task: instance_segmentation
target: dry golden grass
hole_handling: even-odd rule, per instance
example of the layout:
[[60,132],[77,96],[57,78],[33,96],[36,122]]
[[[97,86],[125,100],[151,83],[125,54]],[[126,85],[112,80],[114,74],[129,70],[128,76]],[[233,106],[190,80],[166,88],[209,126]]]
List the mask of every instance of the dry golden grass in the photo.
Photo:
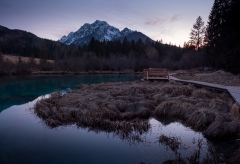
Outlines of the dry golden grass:
[[192,92],[192,96],[198,99],[209,99],[213,98],[214,95],[209,91],[204,89],[198,89],[200,90],[195,90]]
[[191,125],[194,129],[199,130],[201,131],[206,129],[209,125],[215,121],[216,114],[215,112],[208,109],[203,109],[205,108],[198,110],[193,112],[188,118],[186,123],[189,125]]
[[[3,60],[7,61],[5,60],[7,60],[15,64],[19,62],[20,59],[21,61],[26,63],[30,61],[32,59],[29,57],[16,56],[8,55],[3,55]],[[34,62],[35,60],[36,64],[39,64],[41,61],[42,60],[38,58],[34,58]],[[55,61],[51,60],[47,60],[48,62],[52,63]]]
[[219,139],[231,137],[235,137],[239,132],[239,121],[233,120],[230,121],[224,120],[220,121],[215,121],[203,132],[206,137],[214,139]]
[[234,118],[239,118],[240,116],[240,109],[239,105],[237,105],[236,103],[232,105],[231,110],[232,111],[230,111]]
[[[146,132],[149,127],[148,119],[151,117],[161,120],[168,118],[178,120],[196,130],[204,132],[205,136],[209,138],[224,138],[230,136],[237,135],[239,132],[238,118],[236,118],[236,108],[232,99],[228,94],[215,92],[199,88],[189,85],[184,85],[180,83],[172,82],[146,82],[136,81],[134,82],[115,82],[86,85],[82,85],[80,89],[74,90],[67,94],[63,95],[55,93],[48,99],[42,100],[36,103],[35,109],[35,113],[45,121],[45,123],[51,127],[55,127],[60,125],[73,124],[83,127],[114,132],[125,137],[131,134]],[[234,114],[230,114],[231,110]]]

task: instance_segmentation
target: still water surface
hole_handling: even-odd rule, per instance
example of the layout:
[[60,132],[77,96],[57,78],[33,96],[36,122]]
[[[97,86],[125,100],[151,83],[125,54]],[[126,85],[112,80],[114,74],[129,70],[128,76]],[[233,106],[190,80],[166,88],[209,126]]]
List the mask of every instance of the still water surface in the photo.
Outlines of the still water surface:
[[[208,149],[207,140],[199,133],[195,132],[179,123],[171,123],[167,125],[160,122],[154,119],[150,119],[151,129],[141,137],[145,140],[139,143],[121,139],[120,137],[111,133],[90,131],[86,129],[77,128],[75,125],[60,127],[52,129],[48,128],[33,112],[33,107],[37,100],[41,99],[43,95],[56,91],[60,91],[69,88],[73,88],[80,84],[87,83],[96,83],[106,81],[124,81],[139,80],[141,77],[133,76],[128,76],[123,75],[119,76],[62,76],[50,77],[18,77],[1,79],[0,89],[1,93],[0,98],[2,111],[0,114],[0,163],[15,163],[26,164],[34,163],[38,164],[47,163],[112,163],[121,164],[125,163],[134,164],[138,164],[142,162],[149,163],[160,163],[169,159],[174,159],[179,154],[186,158],[191,156],[195,151],[200,150],[200,159],[206,156]],[[167,146],[158,142],[158,137],[163,134],[169,136],[177,137],[181,141],[181,145],[177,151],[173,151]],[[201,147],[199,150],[198,143],[201,139]]]

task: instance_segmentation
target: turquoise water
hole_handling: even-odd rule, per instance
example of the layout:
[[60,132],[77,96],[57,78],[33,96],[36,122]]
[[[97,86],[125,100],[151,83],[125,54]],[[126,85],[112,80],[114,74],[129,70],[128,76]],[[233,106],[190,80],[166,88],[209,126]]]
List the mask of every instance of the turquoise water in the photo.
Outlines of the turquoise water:
[[77,85],[84,84],[89,84],[102,82],[109,81],[126,81],[139,80],[142,76],[119,75],[96,75],[94,76],[88,75],[86,76],[29,76],[23,77],[25,76],[4,77],[0,77],[0,112],[5,109],[13,105],[20,105],[33,100],[42,95],[50,93],[55,91],[59,91],[63,90],[67,88],[72,88],[70,89],[76,88]]
[[[135,76],[115,75],[113,76],[58,76],[46,77],[42,76],[28,77],[14,77],[1,79],[0,92],[1,109],[0,116],[0,163],[6,164],[10,163],[15,164],[51,164],[55,163],[62,164],[68,163],[99,164],[139,164],[142,162],[156,164],[180,156],[186,158],[190,157],[195,152],[199,150],[200,154],[199,158],[201,159],[205,157],[209,150],[209,142],[201,134],[190,129],[177,122],[163,124],[154,118],[150,119],[151,129],[142,135],[143,142],[134,142],[129,140],[125,140],[115,134],[102,131],[90,131],[89,129],[79,128],[74,125],[68,126],[64,126],[52,129],[46,126],[33,112],[33,106],[37,101],[52,92],[65,90],[67,88],[75,88],[77,84],[96,83],[106,81],[125,81],[138,80],[142,77]],[[158,139],[161,134],[178,138],[181,144],[177,151],[173,151],[167,146],[158,142]],[[198,142],[201,139],[201,146],[199,149]]]

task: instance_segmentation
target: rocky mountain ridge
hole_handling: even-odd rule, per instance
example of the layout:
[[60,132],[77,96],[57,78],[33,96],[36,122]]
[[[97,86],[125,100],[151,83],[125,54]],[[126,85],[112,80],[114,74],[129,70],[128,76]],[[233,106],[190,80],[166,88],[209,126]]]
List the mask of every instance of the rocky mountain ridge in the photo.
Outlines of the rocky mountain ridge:
[[94,36],[94,39],[102,42],[105,41],[121,40],[121,41],[125,38],[127,38],[129,42],[130,41],[132,40],[136,41],[140,39],[144,42],[148,39],[152,40],[151,39],[142,33],[126,28],[125,28],[121,31],[117,28],[110,25],[105,21],[101,21],[97,20],[95,22],[91,24],[87,23],[82,26],[75,32],[70,32],[67,36],[63,36],[59,41],[68,45],[73,44],[83,46],[83,45],[87,45]]

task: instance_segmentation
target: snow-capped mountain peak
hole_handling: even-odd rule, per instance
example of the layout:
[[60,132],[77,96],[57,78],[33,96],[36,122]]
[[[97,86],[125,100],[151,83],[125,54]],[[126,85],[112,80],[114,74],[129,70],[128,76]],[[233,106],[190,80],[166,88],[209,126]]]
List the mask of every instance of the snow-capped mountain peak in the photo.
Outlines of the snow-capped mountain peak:
[[126,28],[124,28],[121,32],[121,36],[124,37],[128,35],[133,32],[133,30]]
[[121,31],[117,28],[110,25],[105,21],[96,20],[93,24],[86,23],[82,26],[75,32],[72,32],[67,35],[68,36],[63,36],[59,41],[68,45],[72,44],[81,45],[85,45],[89,43],[92,37],[93,37],[97,40],[102,41],[109,41],[116,40],[119,38],[123,38],[129,35],[135,31],[133,31],[127,28],[125,28]]
[[95,27],[100,26],[111,26],[105,21],[96,20],[92,25],[97,26]]

